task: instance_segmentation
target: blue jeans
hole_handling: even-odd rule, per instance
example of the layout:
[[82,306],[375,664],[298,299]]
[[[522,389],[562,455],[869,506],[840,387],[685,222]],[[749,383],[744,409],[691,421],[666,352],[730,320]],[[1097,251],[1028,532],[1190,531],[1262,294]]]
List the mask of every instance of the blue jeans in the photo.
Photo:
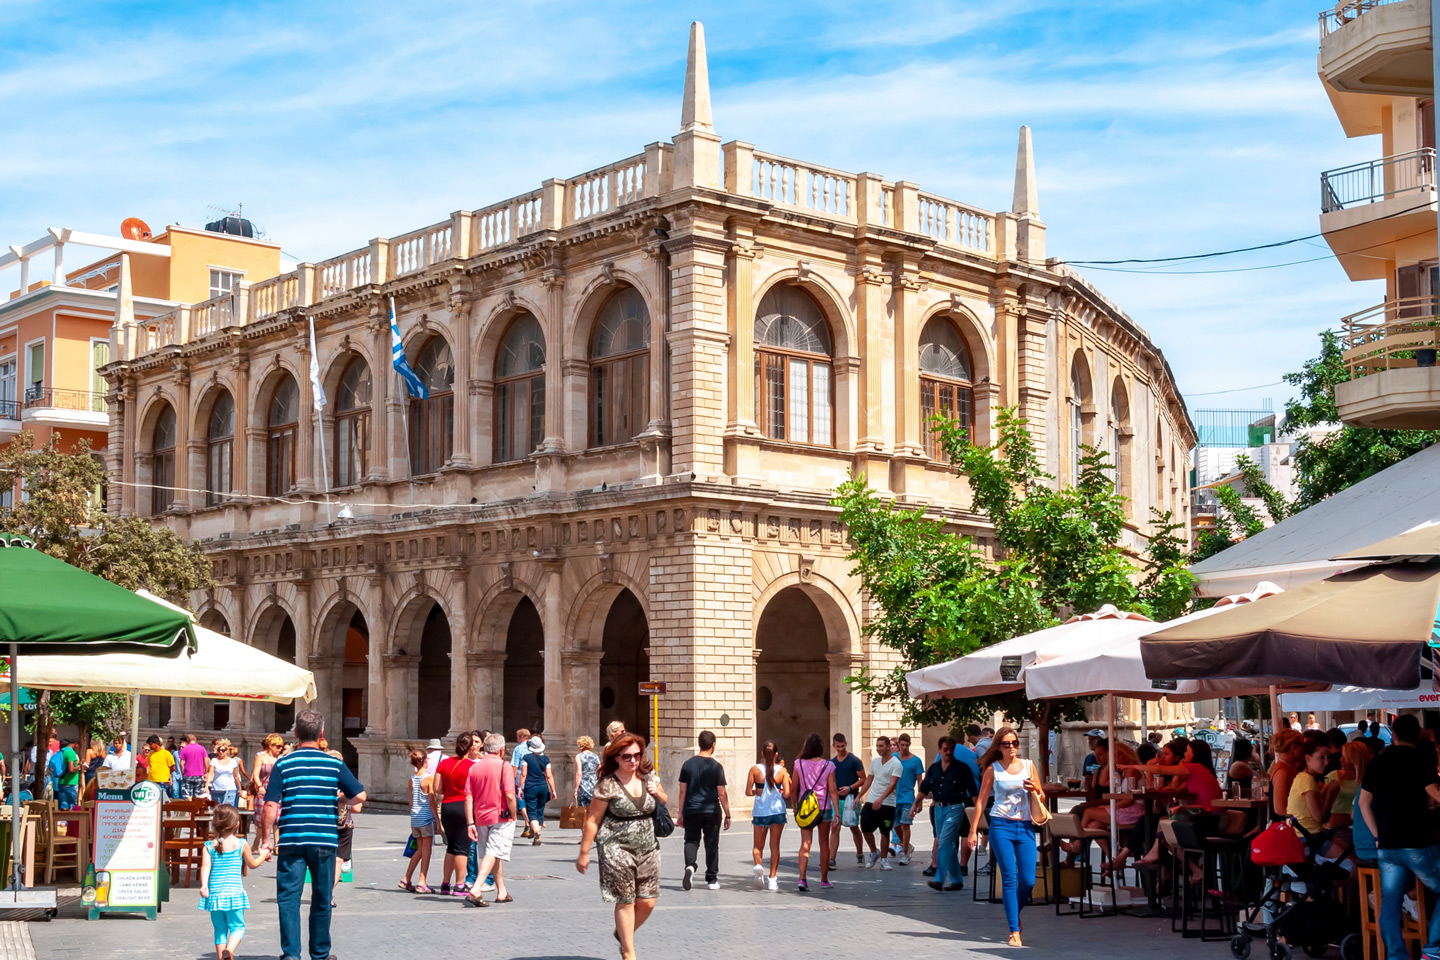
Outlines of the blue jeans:
[[469,845],[465,883],[469,887],[473,887],[477,878],[479,858],[478,853],[478,844],[473,841]]
[[78,785],[56,785],[55,794],[59,810],[73,810],[78,804]]
[[311,898],[309,922],[309,955],[312,960],[326,960],[331,954],[330,924],[332,888],[334,884],[335,860],[335,847],[304,845],[278,848],[276,856],[276,886],[282,956],[299,960],[303,957],[300,940],[300,901],[307,868],[311,877]]
[[958,849],[958,840],[961,828],[965,820],[963,804],[956,803],[935,809],[936,815],[935,827],[938,845],[936,874],[934,879],[942,884],[963,882],[960,872]]
[[1029,822],[992,816],[989,821],[990,828],[989,843],[1002,877],[1002,899],[1010,933],[1018,933],[1020,910],[1028,903],[1036,878],[1037,847],[1035,827]]
[[238,801],[238,790],[233,789],[229,790],[213,791],[213,798],[218,805],[229,804],[227,805],[236,806]]
[[[1440,845],[1424,848],[1378,849],[1378,856],[1381,881],[1381,905],[1379,921],[1380,934],[1389,960],[1408,960],[1410,954],[1402,935],[1402,904],[1404,895],[1413,888],[1413,878],[1418,878],[1430,891],[1440,893]],[[1430,951],[1440,944],[1440,909],[1431,910],[1425,951]]]

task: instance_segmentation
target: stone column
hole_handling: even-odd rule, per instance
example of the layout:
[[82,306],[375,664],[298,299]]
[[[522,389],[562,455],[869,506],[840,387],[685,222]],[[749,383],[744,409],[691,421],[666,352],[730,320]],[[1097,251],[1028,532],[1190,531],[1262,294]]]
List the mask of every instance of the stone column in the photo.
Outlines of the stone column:
[[191,430],[191,385],[189,368],[179,367],[175,372],[175,386],[177,393],[174,487],[170,510],[179,513],[188,513],[192,503],[203,504],[203,495],[197,496],[189,492],[189,488],[202,484],[192,484],[189,457]]
[[452,454],[448,466],[458,469],[467,469],[472,466],[471,443],[471,423],[472,412],[470,398],[467,389],[473,367],[472,361],[471,332],[474,326],[470,323],[469,308],[471,298],[462,291],[452,288],[449,303],[456,343],[451,346],[455,363],[454,388],[454,432]]
[[475,701],[475,724],[477,728],[503,732],[504,723],[503,680],[505,653],[488,649],[467,652],[465,659],[465,670],[468,681],[468,688]]
[[388,653],[379,658],[385,675],[384,688],[384,704],[389,737],[393,739],[414,739],[417,718],[419,654],[406,652],[406,654]]
[[387,737],[393,728],[386,693],[386,678],[385,659],[391,650],[393,641],[389,634],[389,607],[385,592],[388,577],[378,569],[369,576],[371,603],[364,613],[369,632],[369,647],[367,659],[368,702],[369,706],[365,736],[380,739]]
[[468,581],[469,565],[459,560],[452,562],[449,568],[451,582],[449,624],[451,639],[450,661],[451,665],[450,705],[451,709],[450,726],[447,736],[453,737],[464,731],[479,728],[479,708],[474,698],[475,692],[468,682],[466,666],[470,635],[468,622],[469,600]]
[[377,302],[371,306],[370,328],[373,338],[373,354],[376,366],[371,370],[371,428],[367,443],[368,482],[384,481],[390,477],[390,460],[391,432],[389,428],[390,395],[395,377],[391,364],[392,360],[390,329],[384,307]]
[[566,700],[570,694],[563,669],[565,597],[562,588],[564,560],[553,559],[542,562],[539,611],[544,635],[543,665],[544,671],[544,728],[547,734],[553,732],[563,738],[566,734]]
[[541,443],[541,450],[548,454],[563,453],[570,445],[583,450],[584,440],[568,445],[565,433],[565,393],[564,366],[566,358],[565,335],[566,322],[564,296],[565,275],[561,269],[549,266],[541,275],[546,294],[546,315],[543,327],[546,339],[545,386],[545,435]]
[[244,496],[252,491],[249,473],[250,456],[249,446],[250,438],[249,359],[242,355],[232,358],[232,367],[234,379],[234,429],[232,443],[232,494]]
[[[314,390],[308,374],[310,356],[308,334],[304,338],[300,353],[303,359],[302,375],[298,379],[299,402],[300,408],[297,412],[298,425],[295,454],[295,474],[294,481],[296,492],[311,494],[318,488],[315,479],[319,469],[316,450],[318,445],[316,436],[317,424],[321,419],[320,412],[314,409]],[[323,430],[323,423],[318,428]]]
[[918,276],[918,264],[907,262],[901,266],[894,279],[894,333],[892,341],[898,354],[891,365],[897,376],[894,393],[897,422],[897,451],[916,456],[924,456],[923,433],[929,426],[921,423],[918,371],[918,355],[911,356],[919,337],[920,310],[918,295],[928,284]]
[[755,320],[754,262],[761,254],[754,242],[753,230],[749,224],[736,227],[734,242],[730,245],[726,281],[727,324],[731,335],[728,369],[729,375],[727,434],[758,436],[758,427],[755,414],[753,337]]
[[730,246],[719,224],[697,221],[676,224],[671,233],[671,301],[672,327],[668,337],[672,360],[672,472],[678,474],[717,475],[724,471],[724,431],[726,420],[726,368],[730,337],[727,328],[724,285],[725,255]]
[[135,386],[133,382],[124,385],[121,390],[123,442],[122,489],[122,514],[128,515],[136,512],[137,489],[134,484],[136,479],[136,435],[138,431],[138,405]]
[[833,730],[846,733],[852,749],[859,751],[863,748],[862,734],[863,698],[859,692],[851,691],[845,681],[845,677],[855,675],[863,664],[863,657],[851,652],[829,653],[826,658],[829,665],[829,687],[831,699],[831,722]]
[[889,279],[879,258],[867,248],[861,248],[862,261],[856,274],[857,324],[862,356],[859,387],[860,411],[857,447],[859,451],[880,453],[890,448],[891,438],[897,438],[896,424],[897,408],[885,399],[894,394],[887,388],[905,367],[903,360],[897,363],[895,353],[902,345],[887,316],[887,287]]

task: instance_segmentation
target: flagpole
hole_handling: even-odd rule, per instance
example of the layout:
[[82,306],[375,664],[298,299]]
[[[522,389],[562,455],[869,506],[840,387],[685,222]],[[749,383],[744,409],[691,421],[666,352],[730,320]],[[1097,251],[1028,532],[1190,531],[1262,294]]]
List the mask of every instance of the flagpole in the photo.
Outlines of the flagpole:
[[327,516],[327,524],[333,522],[332,511],[328,485],[328,461],[325,442],[325,425],[323,417],[323,407],[326,401],[319,375],[319,368],[314,329],[313,315],[309,320],[309,327],[311,362],[312,395],[319,437],[319,446],[322,464],[322,489],[324,493]]
[[[410,503],[414,505],[413,466],[410,448],[410,439],[408,429],[408,401],[410,397],[410,387],[395,364],[399,360],[392,362],[393,371],[401,388],[400,393],[402,429],[402,443],[405,454],[405,460]],[[395,345],[392,350],[401,350],[398,339],[398,322],[393,294],[389,298],[392,333]],[[399,359],[403,360],[403,353]],[[408,370],[408,361],[405,366]]]

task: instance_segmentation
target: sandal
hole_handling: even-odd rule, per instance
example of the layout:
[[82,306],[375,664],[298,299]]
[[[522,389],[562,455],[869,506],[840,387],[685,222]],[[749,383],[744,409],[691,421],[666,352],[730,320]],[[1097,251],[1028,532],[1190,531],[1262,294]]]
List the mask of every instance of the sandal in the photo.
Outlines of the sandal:
[[412,892],[418,894],[432,894],[434,891],[426,885],[420,885],[413,888]]
[[439,890],[440,895],[449,895],[451,892],[451,887],[448,881],[441,883]]
[[413,894],[417,892],[417,888],[411,881],[403,880],[398,883],[398,888],[409,893]]
[[514,898],[507,894],[506,896],[497,898],[492,902],[496,903],[509,903],[514,902]]
[[470,887],[465,884],[457,884],[452,891],[454,896],[467,896],[470,892]]

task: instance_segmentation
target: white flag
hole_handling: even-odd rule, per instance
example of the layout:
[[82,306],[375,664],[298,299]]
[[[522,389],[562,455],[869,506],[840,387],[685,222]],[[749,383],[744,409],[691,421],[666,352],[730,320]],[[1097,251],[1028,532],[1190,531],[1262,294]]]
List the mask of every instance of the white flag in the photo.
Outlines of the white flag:
[[309,320],[310,377],[312,387],[314,409],[321,412],[328,401],[322,384],[315,339],[314,322],[312,316]]

